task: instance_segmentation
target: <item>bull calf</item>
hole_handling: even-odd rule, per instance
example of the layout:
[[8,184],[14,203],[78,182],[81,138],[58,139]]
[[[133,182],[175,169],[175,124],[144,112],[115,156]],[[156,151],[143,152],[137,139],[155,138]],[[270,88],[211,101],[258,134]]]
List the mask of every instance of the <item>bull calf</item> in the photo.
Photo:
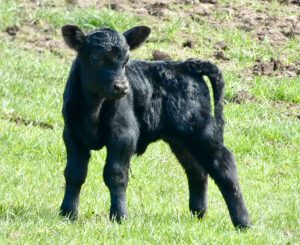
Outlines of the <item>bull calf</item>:
[[[107,147],[107,157],[104,169],[104,180],[110,192],[111,201],[110,218],[119,221],[127,216],[126,199],[126,190],[128,182],[128,170],[132,155],[144,153],[149,143],[161,139],[168,143],[184,169],[187,175],[190,196],[189,201],[189,206],[191,213],[200,218],[205,214],[207,207],[207,178],[209,174],[218,186],[226,202],[234,226],[238,228],[247,228],[250,224],[248,215],[239,186],[236,167],[233,155],[223,144],[223,131],[224,125],[222,99],[223,101],[224,83],[220,70],[212,63],[195,59],[189,59],[185,61],[161,61],[153,62],[138,60],[129,60],[129,51],[134,49],[144,42],[150,33],[150,29],[145,26],[138,26],[129,30],[122,34],[108,28],[96,30],[85,35],[77,26],[67,25],[62,28],[63,38],[69,47],[77,51],[77,56],[72,66],[64,94],[63,114],[65,125],[63,135],[67,153],[67,165],[64,173],[66,182],[65,194],[61,207],[61,214],[75,220],[78,214],[78,206],[80,189],[86,178],[91,150],[98,150],[105,146]],[[212,84],[214,103],[214,116],[211,115],[211,107],[209,90],[202,76],[207,76]]]

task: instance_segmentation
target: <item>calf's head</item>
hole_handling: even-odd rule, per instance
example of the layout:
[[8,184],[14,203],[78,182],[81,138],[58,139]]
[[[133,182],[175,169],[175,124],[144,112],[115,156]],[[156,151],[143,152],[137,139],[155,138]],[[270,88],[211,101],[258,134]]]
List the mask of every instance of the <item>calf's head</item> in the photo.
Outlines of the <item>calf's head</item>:
[[84,87],[91,92],[103,98],[115,99],[120,98],[128,92],[129,86],[125,73],[126,65],[129,59],[129,51],[135,49],[143,43],[150,34],[150,28],[145,26],[137,26],[123,33],[123,34],[108,28],[99,29],[85,35],[78,26],[70,25],[66,25],[62,27],[62,35],[67,45],[78,52],[78,60],[80,64],[81,73],[81,77]]

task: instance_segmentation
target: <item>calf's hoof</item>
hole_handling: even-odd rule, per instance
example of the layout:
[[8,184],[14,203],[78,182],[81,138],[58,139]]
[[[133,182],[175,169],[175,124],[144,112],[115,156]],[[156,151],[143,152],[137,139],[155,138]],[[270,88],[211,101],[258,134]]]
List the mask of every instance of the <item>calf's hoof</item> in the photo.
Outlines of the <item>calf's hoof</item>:
[[245,231],[253,227],[252,223],[250,222],[247,223],[239,224],[238,225],[234,225],[236,230],[241,231]]
[[70,220],[70,221],[74,221],[78,219],[78,210],[69,208],[62,205],[60,208],[60,212],[59,214],[64,217]]
[[197,217],[195,218],[201,219],[206,215],[206,211],[208,210],[204,209],[191,209],[190,211],[193,217]]
[[252,227],[253,227],[253,225],[250,220],[248,216],[249,215],[247,215],[242,218],[243,219],[233,221],[234,227],[237,229],[235,230],[241,231],[245,231]]
[[110,211],[110,213],[109,217],[112,222],[116,221],[117,223],[121,224],[122,222],[123,221],[127,219],[128,217],[127,212],[126,212]]

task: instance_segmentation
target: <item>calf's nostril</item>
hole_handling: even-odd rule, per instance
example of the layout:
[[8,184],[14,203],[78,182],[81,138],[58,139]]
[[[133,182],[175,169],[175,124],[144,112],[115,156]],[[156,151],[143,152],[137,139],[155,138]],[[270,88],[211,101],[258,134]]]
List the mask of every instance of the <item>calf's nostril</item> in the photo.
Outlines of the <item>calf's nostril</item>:
[[128,89],[129,88],[127,83],[122,81],[123,82],[120,82],[114,83],[114,88],[116,92],[127,91]]
[[116,83],[115,85],[114,83],[114,88],[116,91],[120,91],[122,88],[123,87],[122,84],[120,84]]

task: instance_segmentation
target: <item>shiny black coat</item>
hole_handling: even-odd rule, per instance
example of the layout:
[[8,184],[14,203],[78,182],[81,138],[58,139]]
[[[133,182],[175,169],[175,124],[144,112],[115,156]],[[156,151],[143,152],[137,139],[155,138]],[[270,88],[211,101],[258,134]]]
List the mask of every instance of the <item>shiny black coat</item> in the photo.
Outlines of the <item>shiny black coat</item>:
[[[105,146],[107,147],[107,157],[104,172],[104,180],[110,191],[111,201],[110,218],[120,221],[127,216],[126,199],[126,190],[128,182],[128,171],[131,158],[133,154],[142,154],[146,149],[149,143],[161,139],[168,143],[186,172],[189,186],[190,198],[189,203],[190,211],[199,218],[205,214],[207,206],[207,174],[213,178],[220,189],[228,207],[233,224],[237,227],[245,228],[249,226],[250,222],[238,183],[237,173],[233,155],[223,144],[223,133],[224,129],[223,106],[224,82],[220,70],[212,63],[195,59],[191,59],[184,61],[163,61],[153,62],[134,60],[128,61],[128,49],[133,49],[140,45],[150,33],[150,29],[146,27],[136,27],[122,34],[108,29],[97,31],[85,36],[77,26],[64,26],[63,35],[67,44],[78,52],[70,73],[64,93],[63,115],[65,123],[64,132],[64,140],[67,152],[67,165],[65,170],[66,188],[64,199],[61,208],[61,214],[73,218],[77,218],[79,195],[80,189],[86,178],[87,168],[91,150],[98,150]],[[210,94],[204,76],[208,77],[212,87],[214,104],[214,115],[212,115]]]

